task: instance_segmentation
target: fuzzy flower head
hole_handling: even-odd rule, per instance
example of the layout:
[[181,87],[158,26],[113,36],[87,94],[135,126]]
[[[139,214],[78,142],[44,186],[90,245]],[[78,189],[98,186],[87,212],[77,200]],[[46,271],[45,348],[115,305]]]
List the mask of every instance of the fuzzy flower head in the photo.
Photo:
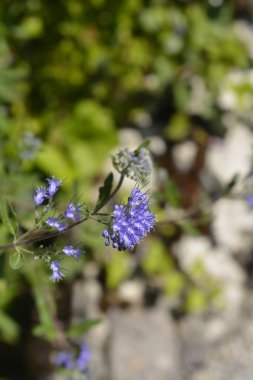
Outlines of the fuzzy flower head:
[[81,208],[82,206],[83,205],[79,204],[76,206],[75,207],[74,203],[70,203],[67,207],[66,211],[64,215],[65,217],[73,220],[76,221],[80,220],[82,217],[82,212]]
[[73,246],[69,246],[67,245],[63,248],[62,252],[63,251],[66,255],[74,257],[75,259],[79,259],[81,254],[81,252],[79,248],[74,248]]
[[44,202],[48,195],[47,193],[47,189],[43,187],[38,187],[35,191],[33,196],[34,202],[36,206],[39,206]]
[[60,281],[64,275],[61,271],[60,269],[60,265],[58,261],[59,260],[55,260],[51,263],[50,268],[52,270],[52,274],[51,279],[54,281]]
[[148,150],[144,147],[141,147],[131,152],[128,148],[122,149],[113,157],[113,164],[116,170],[120,173],[124,173],[128,177],[136,181],[140,181],[142,183],[146,183],[150,176],[152,169],[152,162],[150,154]]
[[104,230],[102,235],[106,240],[104,245],[108,246],[112,243],[113,248],[117,248],[119,251],[132,250],[134,249],[135,245],[139,244],[140,242],[154,226],[156,218],[155,219],[155,214],[150,212],[148,204],[148,199],[147,195],[137,188],[134,188],[131,193],[128,199],[128,203],[125,205],[116,205],[112,214],[112,223],[109,229]]
[[50,180],[50,178],[47,179],[48,183],[48,189],[47,189],[49,197],[52,198],[59,188],[61,186],[62,182],[62,181],[58,179],[53,176]]

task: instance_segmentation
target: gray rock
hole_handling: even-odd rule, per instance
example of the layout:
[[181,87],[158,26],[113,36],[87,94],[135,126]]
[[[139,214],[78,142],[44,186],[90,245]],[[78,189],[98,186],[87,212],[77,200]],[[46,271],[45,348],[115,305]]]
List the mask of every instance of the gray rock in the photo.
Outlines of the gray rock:
[[[209,329],[213,320],[213,316],[206,317],[202,316],[191,316],[184,321],[181,326],[182,360],[184,371],[184,380],[253,380],[253,326],[252,324],[253,310],[252,306],[246,313],[242,311],[241,318],[238,318],[237,323],[234,329],[220,339],[212,339]],[[222,320],[224,316],[222,313],[218,316]]]
[[149,310],[138,309],[122,312],[118,311],[112,313],[112,324],[113,326],[111,340],[110,355],[111,375],[110,380],[169,380],[181,380],[179,360],[179,353],[178,340],[175,328],[166,311],[160,308]]

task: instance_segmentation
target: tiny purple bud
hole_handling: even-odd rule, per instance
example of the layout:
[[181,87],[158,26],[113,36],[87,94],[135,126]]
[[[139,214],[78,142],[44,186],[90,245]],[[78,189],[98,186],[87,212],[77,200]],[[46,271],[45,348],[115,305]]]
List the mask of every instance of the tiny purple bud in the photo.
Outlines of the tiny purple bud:
[[104,238],[108,238],[109,236],[109,234],[107,230],[104,230],[102,234],[102,235]]

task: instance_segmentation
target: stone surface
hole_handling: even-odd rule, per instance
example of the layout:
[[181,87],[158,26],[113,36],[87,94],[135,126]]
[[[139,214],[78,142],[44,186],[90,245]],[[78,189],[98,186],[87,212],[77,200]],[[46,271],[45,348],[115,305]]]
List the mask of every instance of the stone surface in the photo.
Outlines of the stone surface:
[[220,140],[216,139],[209,147],[206,154],[206,167],[208,172],[209,172],[223,185],[227,184],[232,179],[235,174],[240,174],[241,178],[249,173],[252,163],[252,148],[253,136],[249,129],[246,126],[238,125],[228,130],[224,140]]
[[[253,309],[251,305],[250,310],[243,312],[240,319],[238,318],[236,327],[221,339],[213,339],[210,333],[210,325],[213,321],[213,317],[206,318],[202,317],[192,316],[188,318],[182,323],[180,331],[181,333],[182,355],[182,366],[184,370],[184,379],[191,380],[253,380],[253,326],[252,322],[253,318]],[[220,314],[216,319],[222,319],[224,315]]]
[[177,334],[173,324],[169,317],[169,314],[162,308],[157,308],[153,309],[136,309],[123,312],[117,311],[113,312],[111,318],[113,327],[112,331],[110,353],[111,380],[166,380],[170,379],[177,380],[182,380],[180,373],[179,354],[179,350]]
[[187,172],[191,169],[197,154],[197,144],[192,141],[187,141],[182,143],[181,143],[174,146],[172,150],[172,155],[174,163],[177,169],[183,172]]
[[244,200],[222,199],[214,204],[213,211],[214,217],[212,225],[212,229],[216,242],[220,247],[224,247],[235,253],[240,252],[241,255],[252,249],[251,248],[253,243],[253,213]]

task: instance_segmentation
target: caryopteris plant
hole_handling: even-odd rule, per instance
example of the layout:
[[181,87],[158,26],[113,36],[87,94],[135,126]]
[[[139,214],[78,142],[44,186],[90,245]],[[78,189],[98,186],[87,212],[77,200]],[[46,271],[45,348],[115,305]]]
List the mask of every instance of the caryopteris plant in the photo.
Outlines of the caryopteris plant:
[[[55,177],[47,178],[44,186],[37,187],[33,193],[33,198],[35,209],[34,226],[23,234],[18,236],[19,225],[12,207],[6,202],[2,201],[2,223],[6,224],[10,232],[15,237],[13,242],[0,246],[1,250],[16,249],[12,257],[12,266],[17,269],[23,264],[25,254],[29,253],[49,266],[51,270],[51,280],[60,281],[64,276],[64,271],[62,263],[64,256],[71,256],[77,261],[84,252],[79,246],[74,246],[70,243],[60,248],[44,246],[43,242],[49,239],[58,237],[74,227],[91,219],[106,225],[102,235],[105,239],[105,244],[121,251],[133,250],[154,226],[156,221],[155,214],[150,211],[148,192],[142,188],[147,184],[152,170],[152,161],[145,143],[135,150],[121,149],[112,159],[114,167],[120,174],[119,182],[113,188],[113,173],[108,175],[99,191],[98,200],[93,210],[89,209],[86,204],[73,199],[67,205],[64,211],[59,211],[55,202],[55,195],[61,188],[63,181]],[[120,188],[126,176],[131,178],[135,183],[126,203],[115,204],[112,212],[100,212],[114,197]]]

